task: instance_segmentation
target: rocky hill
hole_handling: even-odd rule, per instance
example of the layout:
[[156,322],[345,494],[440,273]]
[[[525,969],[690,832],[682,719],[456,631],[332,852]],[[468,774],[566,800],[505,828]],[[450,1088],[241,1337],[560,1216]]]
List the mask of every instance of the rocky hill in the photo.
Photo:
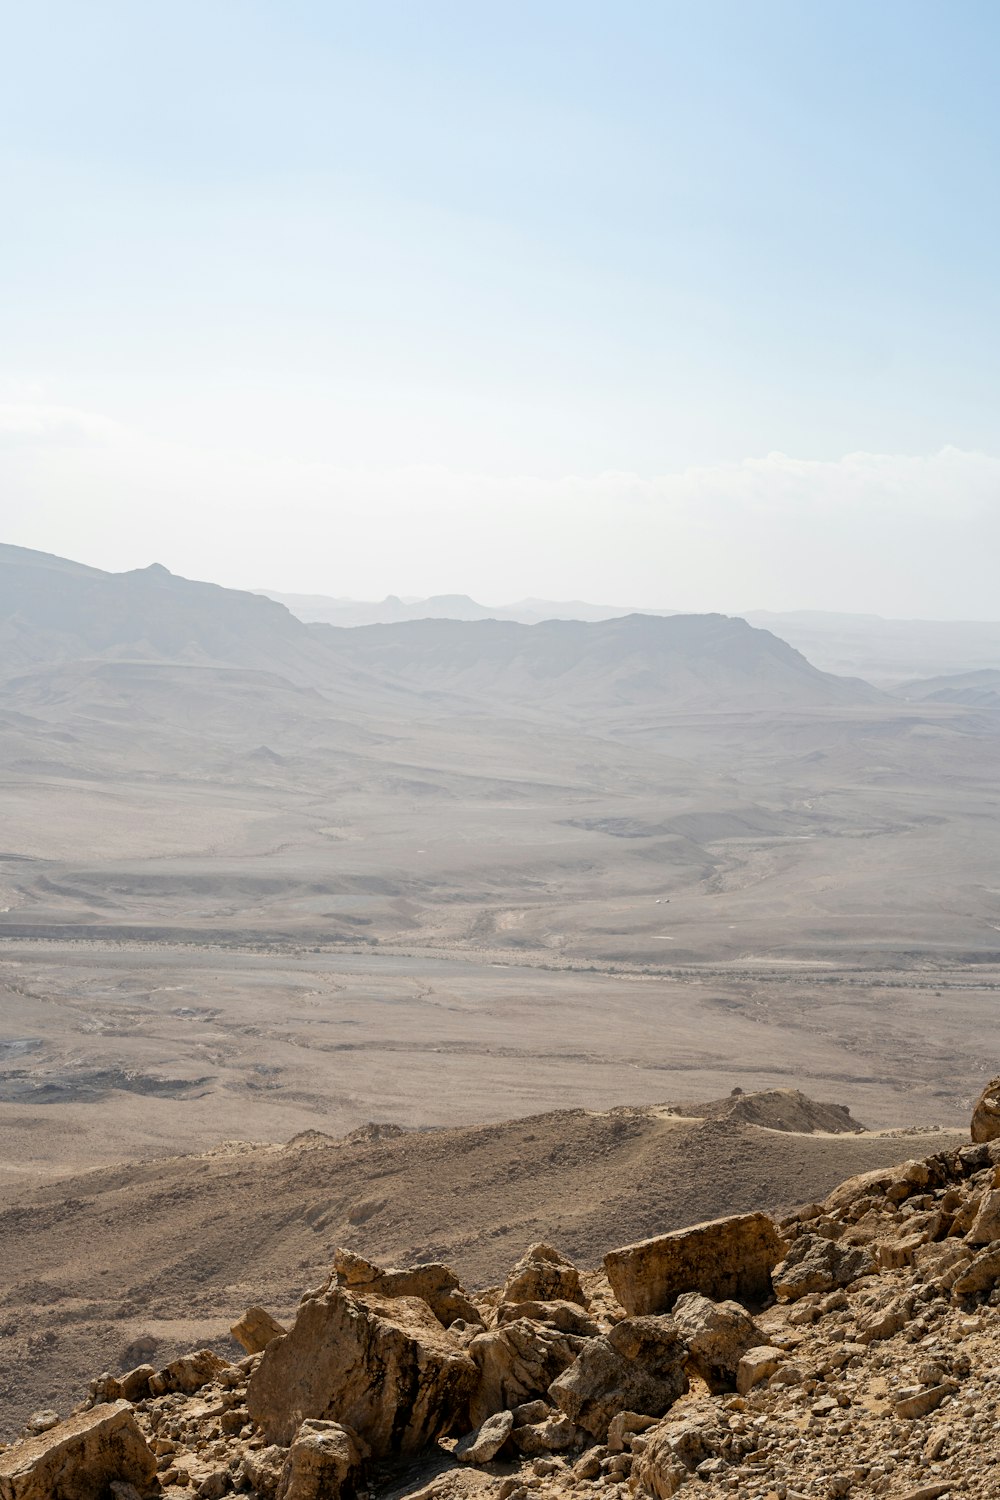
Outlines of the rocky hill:
[[[314,1287],[299,1301],[252,1296],[251,1276],[229,1285],[233,1337],[173,1356],[164,1336],[134,1335],[136,1306],[122,1305],[116,1354],[67,1418],[41,1401],[0,1457],[0,1497],[27,1500],[243,1493],[282,1500],[321,1500],[354,1493],[528,1500],[528,1496],[664,1500],[691,1480],[706,1500],[733,1494],[759,1497],[908,1495],[928,1465],[935,1483],[990,1495],[969,1455],[988,1456],[992,1417],[986,1404],[996,1359],[990,1299],[1000,1266],[1000,1093],[996,1084],[976,1110],[973,1145],[952,1137],[867,1137],[846,1113],[790,1093],[715,1101],[702,1118],[662,1113],[685,1142],[690,1178],[711,1182],[720,1132],[733,1131],[755,1173],[740,1210],[693,1226],[642,1204],[681,1162],[633,1150],[649,1125],[636,1110],[569,1119],[548,1167],[551,1186],[562,1173],[567,1200],[589,1180],[594,1236],[569,1235],[550,1212],[556,1241],[585,1247],[572,1256],[538,1236],[521,1258],[487,1217],[448,1260],[427,1240],[405,1270],[382,1270],[406,1230],[384,1212],[392,1199],[401,1213],[422,1145],[440,1221],[456,1217],[441,1195],[471,1194],[470,1215],[505,1210],[503,1177],[534,1184],[529,1149],[519,1161],[513,1132],[553,1140],[546,1118],[492,1128],[493,1157],[467,1132],[468,1175],[453,1182],[444,1167],[445,1131],[422,1137],[371,1127],[340,1143],[309,1135],[283,1147],[189,1160],[185,1182],[167,1162],[56,1186],[3,1216],[4,1252],[33,1237],[35,1282],[19,1279],[3,1301],[4,1335],[29,1311],[17,1372],[8,1370],[5,1409],[85,1331],[95,1289],[63,1285],[58,1321],[31,1307],[54,1284],[41,1247],[82,1242],[149,1321],[185,1266],[189,1302],[263,1250],[258,1218],[274,1198],[273,1230],[284,1221],[292,1257],[297,1222],[335,1233],[333,1251],[300,1260],[299,1283]],[[828,1191],[801,1192],[823,1172],[801,1173],[804,1142],[867,1169]],[[330,1197],[332,1160],[362,1157],[368,1197],[351,1205],[343,1223]],[[799,1161],[797,1207],[769,1215],[766,1179],[792,1141]],[[223,1161],[234,1184],[258,1177],[256,1204],[244,1196],[219,1220]],[[795,1136],[780,1126],[817,1117],[841,1135]],[[622,1137],[632,1143],[633,1181],[614,1171]],[[777,1129],[745,1124],[747,1111],[768,1114]],[[540,1226],[544,1215],[523,1213],[518,1229]],[[915,1144],[932,1154],[897,1162]],[[142,1260],[157,1239],[166,1254]],[[359,1251],[383,1239],[381,1255]]]

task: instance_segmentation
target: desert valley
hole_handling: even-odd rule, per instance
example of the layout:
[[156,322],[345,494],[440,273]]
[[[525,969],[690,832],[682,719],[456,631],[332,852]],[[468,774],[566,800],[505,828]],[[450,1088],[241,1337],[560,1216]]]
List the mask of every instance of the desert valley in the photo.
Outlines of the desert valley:
[[5,1267],[0,1362],[7,1439],[42,1406],[68,1412],[94,1375],[202,1346],[229,1358],[229,1325],[251,1304],[286,1320],[340,1249],[399,1264],[446,1261],[471,1289],[493,1285],[533,1240],[589,1267],[617,1245],[727,1214],[793,1214],[851,1175],[960,1147],[975,1098],[997,1068],[995,1013],[1000,987],[1000,847],[995,769],[1000,725],[987,667],[970,647],[953,673],[871,681],[822,671],[777,634],[733,616],[633,615],[592,620],[416,619],[366,625],[308,624],[271,599],[186,581],[158,567],[117,575],[10,546],[0,550],[3,645],[0,1010],[0,1239]]

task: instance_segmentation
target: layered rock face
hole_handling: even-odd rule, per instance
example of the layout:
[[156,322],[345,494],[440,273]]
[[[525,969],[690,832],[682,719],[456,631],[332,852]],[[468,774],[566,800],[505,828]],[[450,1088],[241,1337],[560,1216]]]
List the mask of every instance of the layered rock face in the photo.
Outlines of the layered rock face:
[[[447,1267],[436,1264],[388,1270],[341,1250],[326,1281],[304,1297],[287,1331],[263,1308],[250,1309],[233,1329],[247,1354],[233,1364],[203,1349],[156,1370],[147,1365],[95,1381],[89,1398],[66,1420],[38,1412],[24,1438],[0,1452],[0,1500],[144,1500],[241,1494],[256,1500],[347,1500],[357,1492],[455,1500],[665,1500],[689,1486],[693,1500],[804,1500],[936,1500],[949,1494],[992,1500],[1000,1489],[1000,1133],[965,1147],[849,1180],[778,1224],[760,1213],[723,1219],[614,1251],[602,1271],[582,1273],[551,1246],[534,1244],[499,1288],[469,1293]],[[1000,1101],[1000,1082],[983,1096]]]

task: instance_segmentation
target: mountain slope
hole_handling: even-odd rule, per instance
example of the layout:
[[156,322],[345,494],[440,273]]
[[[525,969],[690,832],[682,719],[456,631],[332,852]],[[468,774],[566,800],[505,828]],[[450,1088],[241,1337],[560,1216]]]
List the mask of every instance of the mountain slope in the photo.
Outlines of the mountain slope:
[[864,682],[822,674],[785,642],[740,620],[720,615],[632,616],[605,622],[547,621],[530,627],[512,622],[431,620],[345,630],[319,626],[313,628],[342,659],[372,674],[396,679],[429,692],[448,692],[500,702],[586,712],[635,708],[691,711],[856,705],[881,701],[883,696]]

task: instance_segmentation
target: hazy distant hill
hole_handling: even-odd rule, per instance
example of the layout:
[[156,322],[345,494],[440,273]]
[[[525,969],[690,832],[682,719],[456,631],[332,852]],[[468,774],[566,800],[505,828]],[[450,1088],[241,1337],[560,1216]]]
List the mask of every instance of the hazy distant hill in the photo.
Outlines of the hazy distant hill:
[[[54,665],[95,661],[238,667],[309,685],[358,707],[382,709],[444,693],[453,709],[460,699],[498,713],[522,707],[558,713],[823,706],[874,701],[878,696],[867,684],[822,673],[775,635],[722,615],[656,616],[634,614],[595,623],[552,620],[532,625],[488,619],[429,619],[351,628],[304,624],[279,603],[263,596],[176,577],[159,565],[116,575],[24,549],[3,546],[0,550],[0,635],[7,677]],[[479,609],[470,599],[448,598],[439,607]],[[170,691],[183,695],[184,674],[170,679]],[[21,684],[22,695],[37,703],[37,694]],[[262,699],[270,691],[263,678],[258,686]],[[57,690],[72,695],[64,677]]]
[[308,629],[281,605],[257,595],[176,577],[159,565],[120,574],[108,573],[33,550],[0,545],[0,646],[6,671],[38,663],[94,658],[230,664],[282,671],[302,670],[313,649]]
[[785,642],[738,619],[717,615],[656,617],[636,614],[605,622],[550,621],[528,626],[512,622],[429,620],[345,630],[316,626],[334,650],[372,675],[385,675],[428,690],[488,698],[498,704],[529,703],[578,711],[611,710],[630,707],[684,709],[801,707],[877,701],[881,695],[864,683],[821,673]]
[[[1000,622],[913,620],[888,619],[875,615],[814,611],[776,612],[738,611],[750,624],[769,631],[801,652],[815,667],[834,674],[861,677],[880,686],[895,686],[913,679],[1000,667]],[[503,620],[530,624],[555,620],[602,622],[638,613],[668,618],[678,611],[594,604],[581,600],[555,601],[530,597],[508,605],[484,606],[466,595],[444,595],[421,599],[390,597],[378,602],[262,591],[268,597],[279,601],[301,620],[351,627],[426,619]]]
[[282,603],[303,622],[352,627],[428,619],[474,620],[491,619],[531,624],[552,620],[604,621],[635,613],[666,615],[675,612],[589,604],[582,600],[554,601],[537,598],[526,598],[509,605],[485,606],[465,594],[435,595],[423,599],[401,598],[391,594],[381,601],[360,601],[320,595],[287,594],[262,589],[262,595]]
[[904,684],[898,691],[898,695],[908,701],[946,704],[993,710],[1000,709],[1000,669],[985,669],[984,670],[945,675]]

